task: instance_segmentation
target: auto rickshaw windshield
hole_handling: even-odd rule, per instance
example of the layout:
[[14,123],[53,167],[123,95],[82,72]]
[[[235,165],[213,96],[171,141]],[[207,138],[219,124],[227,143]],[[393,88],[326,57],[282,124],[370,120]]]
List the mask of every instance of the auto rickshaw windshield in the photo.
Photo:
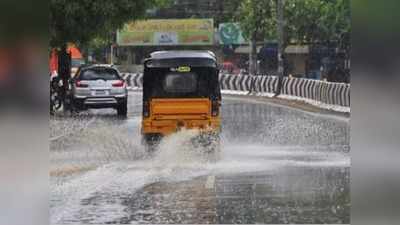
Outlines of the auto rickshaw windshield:
[[143,84],[143,96],[145,100],[152,98],[196,98],[203,97],[215,99],[220,99],[220,92],[218,80],[218,70],[213,67],[189,67],[191,71],[183,72],[178,71],[177,67],[168,67],[166,68],[145,68]]

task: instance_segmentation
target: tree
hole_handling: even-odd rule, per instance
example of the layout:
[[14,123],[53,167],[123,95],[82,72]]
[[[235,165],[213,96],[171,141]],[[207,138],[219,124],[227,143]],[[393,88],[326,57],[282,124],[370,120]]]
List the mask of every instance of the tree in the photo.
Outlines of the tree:
[[236,13],[238,8],[243,0],[231,0],[227,1],[217,0],[175,0],[169,2],[162,7],[160,7],[150,13],[151,17],[159,19],[170,18],[213,18],[215,26],[217,26],[221,23],[231,21]]
[[228,1],[218,1],[218,10],[217,12],[214,16],[215,23],[218,25],[219,23],[230,22],[236,22],[235,19],[238,13],[238,11],[242,3],[242,0],[230,0]]
[[[351,25],[350,16],[350,0],[285,0],[284,11],[285,27],[283,47],[285,49],[288,44],[305,44],[312,45],[316,44],[331,45],[335,45],[346,52],[347,57],[349,55],[350,47],[350,29]],[[255,42],[269,40],[277,40],[276,19],[276,8],[277,0],[244,0],[240,6],[236,18],[240,21],[244,36],[250,40],[252,48],[251,52],[250,62],[255,62]],[[255,70],[255,63],[249,69],[252,74]]]
[[89,1],[83,0],[51,0],[50,9],[50,47],[60,47],[66,43],[71,42],[78,44],[83,44],[87,43],[94,38],[100,36],[106,36],[123,26],[127,21],[142,18],[145,14],[146,10],[164,2],[167,0],[115,0],[111,1],[107,0],[93,0]]
[[[286,33],[289,34],[284,41],[288,43],[305,44],[309,46],[310,52],[314,59],[318,64],[313,64],[319,66],[319,61],[323,58],[329,59],[323,62],[325,66],[323,75],[330,79],[344,81],[349,80],[349,69],[339,65],[350,58],[350,50],[351,46],[350,39],[351,22],[350,15],[350,0],[305,0],[301,1],[291,0],[287,0],[285,11],[288,22],[286,26]],[[338,49],[340,53],[335,55],[333,49]],[[321,47],[326,50],[321,53]]]
[[267,39],[276,36],[275,19],[273,18],[274,12],[274,0],[244,0],[239,8],[239,12],[237,17],[240,22],[244,37],[251,41],[250,42],[251,50],[249,60],[249,73],[253,75],[256,74],[257,58],[257,50],[256,45],[258,40],[263,42]]
[[289,34],[286,38],[286,43],[293,42],[304,44],[317,44],[315,43],[326,44],[335,43],[339,47],[343,49],[350,49],[350,29],[351,25],[350,10],[350,0],[304,0],[300,1],[294,0],[286,0],[285,11],[285,17],[287,18],[286,29],[286,33]]
[[[169,0],[115,0],[111,1],[107,0],[51,0],[50,5],[50,48],[57,47],[62,49],[59,52],[59,74],[62,79],[64,84],[68,82],[70,62],[68,54],[66,51],[67,47],[67,43],[71,42],[80,45],[84,45],[96,37],[110,37],[110,34],[123,26],[127,21],[138,19],[145,15],[146,10],[159,4],[162,4]],[[62,96],[65,98],[65,93],[68,85],[64,85]]]

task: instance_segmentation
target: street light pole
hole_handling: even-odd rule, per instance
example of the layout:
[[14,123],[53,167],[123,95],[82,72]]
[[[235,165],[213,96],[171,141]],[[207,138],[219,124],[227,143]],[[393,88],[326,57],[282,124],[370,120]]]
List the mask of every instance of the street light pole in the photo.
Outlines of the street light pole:
[[114,55],[113,48],[113,44],[114,46],[113,42],[110,47],[110,64],[112,65],[114,60],[113,59],[113,53]]
[[116,44],[115,45],[116,41],[116,32],[112,32],[111,34],[111,38],[110,53],[110,64],[113,65],[114,63],[114,48]]
[[277,89],[275,93],[275,96],[279,95],[281,92],[282,85],[283,81],[284,69],[283,55],[284,51],[283,47],[284,37],[284,19],[283,12],[284,0],[277,0],[277,24],[278,44],[277,54],[278,70],[278,76],[279,76]]

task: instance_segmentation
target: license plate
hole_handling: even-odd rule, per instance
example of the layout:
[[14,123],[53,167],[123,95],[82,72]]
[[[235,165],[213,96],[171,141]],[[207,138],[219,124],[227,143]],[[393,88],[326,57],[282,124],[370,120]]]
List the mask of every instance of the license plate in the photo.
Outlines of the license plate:
[[103,96],[108,94],[107,91],[103,90],[97,90],[93,92],[93,95],[96,96]]

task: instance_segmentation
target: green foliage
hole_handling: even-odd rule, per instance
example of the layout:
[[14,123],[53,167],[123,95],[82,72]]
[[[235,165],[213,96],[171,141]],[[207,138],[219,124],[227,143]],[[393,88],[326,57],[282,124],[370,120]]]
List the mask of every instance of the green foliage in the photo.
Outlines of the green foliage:
[[244,37],[248,39],[253,35],[255,35],[257,40],[262,41],[266,39],[271,38],[276,35],[275,16],[275,4],[273,0],[243,0],[239,8],[237,18],[240,22]]
[[73,42],[79,44],[85,44],[94,38],[99,37],[108,37],[111,33],[120,28],[128,21],[141,18],[145,15],[146,9],[152,8],[158,4],[165,4],[166,0],[80,0],[51,0],[50,5],[50,46],[55,47],[60,46],[68,42]]
[[[292,42],[297,43],[335,43],[343,49],[348,49],[350,45],[350,29],[351,25],[350,16],[350,0],[285,0],[284,10],[285,30],[285,38],[284,43],[286,45]],[[276,4],[277,0],[244,0],[240,6],[237,14],[236,19],[240,21],[244,36],[248,39],[254,31],[258,41],[267,41],[276,40]]]
[[287,42],[292,41],[300,43],[336,43],[343,48],[347,48],[350,44],[350,28],[351,24],[350,17],[350,4],[349,0],[304,0],[300,1],[294,0],[286,0],[285,9],[286,28],[287,38]]
[[226,1],[220,0],[164,0],[165,2],[157,7],[154,11],[150,13],[150,17],[160,19],[183,18],[213,18],[215,26],[217,26],[221,23],[228,22],[236,22],[233,21],[242,0],[230,0]]
[[231,0],[227,1],[218,1],[219,6],[219,12],[216,13],[218,14],[213,15],[215,23],[218,25],[218,24],[228,22],[236,22],[235,19],[236,15],[237,17],[239,7],[241,6],[243,0]]

